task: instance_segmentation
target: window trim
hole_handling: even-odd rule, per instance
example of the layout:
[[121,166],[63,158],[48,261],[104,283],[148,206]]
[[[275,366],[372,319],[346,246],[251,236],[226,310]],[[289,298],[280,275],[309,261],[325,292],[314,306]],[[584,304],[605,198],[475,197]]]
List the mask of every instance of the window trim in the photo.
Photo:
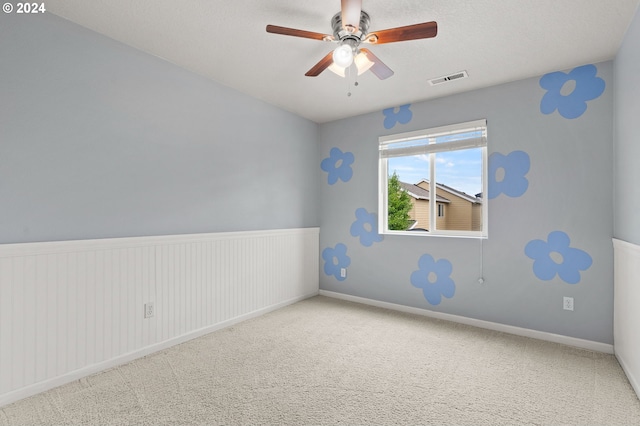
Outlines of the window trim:
[[[487,125],[486,118],[467,122],[379,137],[378,219],[378,233],[385,235],[408,235],[475,238],[488,238],[488,174],[487,131]],[[434,189],[437,184],[435,180],[436,168],[435,153],[461,150],[480,147],[482,160],[482,201],[481,205],[482,227],[481,231],[439,230],[433,227],[437,220],[437,203],[429,202],[430,231],[423,233],[389,230],[387,209],[388,205],[388,158],[424,154],[429,155],[430,160],[430,172],[429,181],[431,186],[430,194],[438,194]],[[445,136],[468,133],[472,132],[479,133],[479,136],[448,142],[436,143],[436,139]]]

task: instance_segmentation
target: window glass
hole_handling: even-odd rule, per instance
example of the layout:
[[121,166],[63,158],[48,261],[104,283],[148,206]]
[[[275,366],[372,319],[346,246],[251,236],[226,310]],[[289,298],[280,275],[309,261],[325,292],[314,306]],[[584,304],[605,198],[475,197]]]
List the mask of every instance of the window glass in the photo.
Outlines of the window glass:
[[486,121],[479,121],[380,138],[379,227],[381,233],[409,233],[413,234],[487,237],[487,207],[483,199],[486,182]]

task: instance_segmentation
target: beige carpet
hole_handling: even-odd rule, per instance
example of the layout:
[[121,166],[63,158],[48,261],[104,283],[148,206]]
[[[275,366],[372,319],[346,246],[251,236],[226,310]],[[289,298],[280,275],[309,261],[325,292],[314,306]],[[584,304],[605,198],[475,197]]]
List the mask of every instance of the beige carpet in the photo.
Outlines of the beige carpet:
[[144,425],[220,424],[357,425],[371,424],[550,425],[640,425],[640,403],[613,356],[447,322],[321,297],[315,297],[252,320],[2,408],[0,412],[0,425],[61,425],[65,424]]

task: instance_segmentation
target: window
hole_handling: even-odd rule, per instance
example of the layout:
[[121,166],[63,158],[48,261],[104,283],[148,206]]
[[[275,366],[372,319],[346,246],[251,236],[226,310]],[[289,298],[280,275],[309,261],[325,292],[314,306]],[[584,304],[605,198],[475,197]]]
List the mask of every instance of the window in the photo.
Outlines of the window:
[[483,196],[487,191],[487,138],[486,119],[412,132],[379,137],[379,231],[384,234],[461,236],[466,237],[487,237],[487,203]]

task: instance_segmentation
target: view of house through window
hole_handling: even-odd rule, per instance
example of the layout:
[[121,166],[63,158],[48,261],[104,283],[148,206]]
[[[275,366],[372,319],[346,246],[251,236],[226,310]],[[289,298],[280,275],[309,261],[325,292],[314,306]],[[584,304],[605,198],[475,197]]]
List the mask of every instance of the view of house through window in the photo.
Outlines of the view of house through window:
[[487,205],[483,196],[486,192],[486,120],[471,122],[414,132],[380,137],[379,228],[381,233],[411,233],[415,235],[443,235],[487,237]]

